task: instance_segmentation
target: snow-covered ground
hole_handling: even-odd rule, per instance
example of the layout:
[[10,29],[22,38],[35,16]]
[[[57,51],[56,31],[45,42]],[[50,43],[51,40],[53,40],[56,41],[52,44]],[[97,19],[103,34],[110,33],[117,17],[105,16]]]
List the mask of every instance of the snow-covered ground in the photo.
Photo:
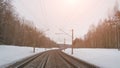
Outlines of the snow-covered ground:
[[[102,68],[120,68],[120,51],[119,51],[116,49],[88,49],[81,48],[77,49],[74,49],[74,54],[72,56],[76,57],[85,61],[93,64],[98,66]],[[15,62],[19,60],[32,55],[34,54],[36,54],[32,52],[33,50],[34,49],[30,47],[26,47],[12,46],[0,45],[0,68],[2,67],[2,68],[10,63]],[[36,53],[41,52],[45,51],[45,50],[44,48],[36,48]],[[71,55],[71,49],[66,49],[65,52],[70,55]],[[55,49],[57,48],[49,48],[51,49],[45,49],[47,50]]]
[[[25,47],[13,46],[0,45],[0,68],[2,67],[3,68],[5,66],[7,65],[5,64],[9,64],[9,63],[17,61],[26,57],[28,57],[34,54],[36,54],[34,53],[33,52],[33,48],[29,47]],[[42,52],[46,50],[43,48],[36,48],[36,53],[41,52]]]
[[[77,49],[74,49],[74,54],[72,56],[76,57],[85,61],[93,64],[98,66],[102,68],[120,68],[120,51],[119,51],[116,49],[88,49],[81,48]],[[65,52],[70,55],[71,55],[71,49],[66,49]]]

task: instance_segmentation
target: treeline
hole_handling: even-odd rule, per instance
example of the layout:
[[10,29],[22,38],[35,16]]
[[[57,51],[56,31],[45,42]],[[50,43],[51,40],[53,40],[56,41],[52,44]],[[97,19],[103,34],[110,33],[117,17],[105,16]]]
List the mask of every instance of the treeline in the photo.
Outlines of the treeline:
[[74,41],[74,46],[72,47],[81,47],[86,48],[84,47],[89,48],[119,48],[120,46],[120,11],[118,10],[118,6],[117,4],[114,8],[113,16],[109,16],[108,18],[101,21],[100,21],[98,26],[96,27],[93,25],[91,26],[88,32],[84,37],[84,39],[78,38],[77,37]]
[[12,5],[11,4],[11,0],[0,0],[0,44],[14,45],[21,46],[29,46],[44,47],[56,47],[56,43],[48,38],[48,37],[45,36],[44,33],[36,28],[31,21],[23,19],[17,16],[20,16],[16,13],[15,12],[15,11]]

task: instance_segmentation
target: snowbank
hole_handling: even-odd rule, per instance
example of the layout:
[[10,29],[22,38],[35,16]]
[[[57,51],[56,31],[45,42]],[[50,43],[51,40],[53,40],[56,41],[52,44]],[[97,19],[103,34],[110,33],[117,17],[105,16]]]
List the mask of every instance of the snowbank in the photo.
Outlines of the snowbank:
[[[13,62],[17,61],[21,59],[32,55],[35,54],[34,52],[33,54],[33,48],[31,47],[26,47],[12,46],[0,45],[0,67],[10,63]],[[36,53],[41,52],[42,52],[46,50],[43,48],[36,48]]]
[[[74,49],[74,54],[72,56],[76,57],[85,61],[96,65],[102,68],[120,68],[120,51],[119,51],[116,49],[84,49],[80,48],[82,49]],[[71,55],[71,49],[66,49],[65,52],[70,55]]]

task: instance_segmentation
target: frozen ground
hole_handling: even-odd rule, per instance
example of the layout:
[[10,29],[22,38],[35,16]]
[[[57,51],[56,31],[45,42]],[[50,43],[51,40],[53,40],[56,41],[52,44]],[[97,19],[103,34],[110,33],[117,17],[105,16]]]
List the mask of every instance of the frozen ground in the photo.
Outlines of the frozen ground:
[[[74,54],[72,56],[76,57],[85,61],[96,65],[102,68],[120,68],[120,51],[119,51],[116,49],[84,49],[80,48],[82,49],[74,49]],[[65,52],[70,55],[71,55],[71,49],[66,49]]]
[[[7,65],[5,64],[8,64],[12,62],[14,62],[21,59],[29,56],[34,54],[36,54],[32,52],[33,48],[29,47],[25,47],[13,46],[0,45],[0,68],[2,67],[3,68],[5,66]],[[46,50],[43,48],[38,48],[40,49],[36,48],[36,53],[41,52]]]
[[[81,48],[79,49],[74,49],[74,54],[72,56],[76,57],[85,61],[101,67],[102,68],[120,68],[120,51],[119,51],[116,49],[85,49]],[[12,62],[14,62],[21,59],[29,56],[34,54],[36,54],[32,52],[33,48],[29,47],[25,47],[13,46],[0,45],[0,68],[1,68],[2,65],[2,68],[8,64]],[[45,51],[45,49],[43,48],[36,48],[36,53]],[[69,54],[70,56],[71,54],[71,49],[66,49],[65,52]],[[46,50],[50,50],[52,49],[48,49]]]

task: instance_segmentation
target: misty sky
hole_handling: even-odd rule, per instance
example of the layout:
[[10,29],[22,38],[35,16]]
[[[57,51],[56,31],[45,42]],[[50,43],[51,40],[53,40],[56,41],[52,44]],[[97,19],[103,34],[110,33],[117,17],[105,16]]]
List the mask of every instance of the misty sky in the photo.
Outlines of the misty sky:
[[[25,18],[26,19],[33,21],[35,26],[37,26],[38,29],[45,31],[45,32],[46,36],[50,37],[50,38],[59,43],[63,43],[64,38],[66,38],[66,42],[69,43],[71,42],[71,37],[65,34],[55,34],[58,33],[63,33],[62,30],[70,35],[71,35],[71,29],[74,29],[74,36],[77,37],[82,37],[86,34],[88,30],[90,25],[95,24],[93,25],[97,25],[99,20],[102,19],[106,18],[109,14],[112,14],[113,8],[116,3],[116,0],[13,0],[13,4],[17,12],[18,12],[20,16]],[[118,0],[119,5],[120,3],[120,1]],[[49,29],[49,31],[47,31],[45,30]],[[61,29],[62,31],[59,30]]]

